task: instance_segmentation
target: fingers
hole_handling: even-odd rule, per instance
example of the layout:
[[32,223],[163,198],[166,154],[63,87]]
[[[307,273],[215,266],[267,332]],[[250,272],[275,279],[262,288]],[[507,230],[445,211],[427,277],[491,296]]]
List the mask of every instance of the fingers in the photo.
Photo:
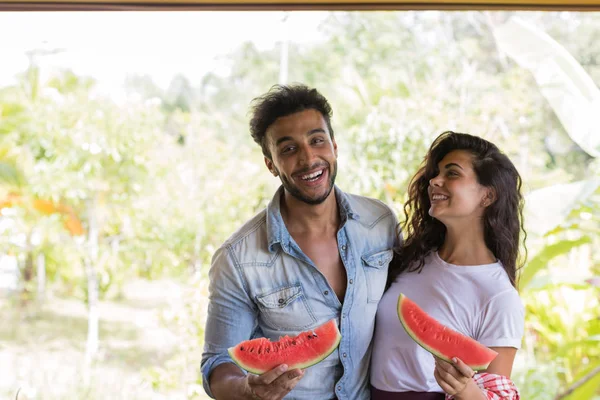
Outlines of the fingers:
[[451,372],[454,368],[452,364],[440,358],[436,357],[434,357],[435,361],[435,365],[440,367],[443,370],[447,372]]
[[277,380],[272,383],[272,386],[275,385],[286,390],[288,392],[292,390],[301,379],[305,372],[299,369],[295,369],[281,375]]
[[269,385],[277,379],[283,374],[287,371],[287,365],[283,364],[279,366],[270,370],[259,376],[255,375],[249,375],[248,379],[250,384],[263,385]]
[[304,373],[304,371],[300,369],[295,369],[287,373],[287,376],[290,381],[291,380],[297,379],[303,377]]
[[445,392],[450,395],[455,395],[465,390],[474,374],[474,371],[460,360],[456,358],[453,358],[452,363],[447,362],[439,358],[435,357],[435,363],[434,376],[437,382],[444,391]]
[[461,360],[460,359],[455,357],[453,360],[454,366],[462,375],[466,377],[471,378],[475,375],[475,371],[473,370],[468,366]]
[[450,364],[446,363],[448,367],[445,366],[441,363],[445,363],[442,360],[439,364],[437,361],[434,373],[434,376],[437,371],[437,376],[443,381],[449,385],[456,390],[461,387],[465,384],[463,376]]
[[436,381],[440,386],[444,392],[450,395],[454,395],[457,391],[443,379],[440,375],[438,368],[436,367],[434,371],[434,376],[436,380]]
[[262,400],[280,400],[292,390],[302,378],[304,374],[304,371],[299,369],[287,370],[287,365],[282,365],[260,376],[252,375],[248,375],[248,385],[253,396]]
[[435,360],[435,366],[439,371],[439,375],[443,377],[449,376],[455,379],[453,380],[459,380],[462,378],[462,374],[451,364],[441,359],[437,358]]
[[452,363],[446,361],[439,358],[435,357],[435,362],[442,370],[452,374],[455,378],[460,379],[463,377],[471,378],[474,376],[475,372],[463,362],[459,359],[455,357]]

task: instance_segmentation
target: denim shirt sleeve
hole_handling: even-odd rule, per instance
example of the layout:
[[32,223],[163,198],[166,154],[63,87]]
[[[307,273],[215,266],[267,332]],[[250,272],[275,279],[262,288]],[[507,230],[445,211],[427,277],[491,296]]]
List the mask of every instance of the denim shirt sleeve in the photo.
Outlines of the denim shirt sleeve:
[[229,247],[223,246],[214,254],[209,274],[209,299],[207,319],[205,329],[204,349],[201,364],[203,386],[206,392],[210,397],[214,398],[209,386],[209,378],[212,371],[219,365],[233,362],[227,351],[228,348],[236,345],[241,341],[250,339],[257,325],[257,310],[247,293],[246,288]]

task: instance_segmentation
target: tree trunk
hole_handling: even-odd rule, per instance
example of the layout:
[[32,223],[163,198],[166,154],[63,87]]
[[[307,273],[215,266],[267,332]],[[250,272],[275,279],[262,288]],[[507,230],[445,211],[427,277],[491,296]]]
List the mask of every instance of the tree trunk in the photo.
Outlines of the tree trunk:
[[[111,251],[111,255],[112,261],[116,264],[118,264],[118,257],[120,249],[120,235],[113,238],[110,243]],[[123,290],[123,283],[121,280],[117,280],[118,299],[122,299],[124,297]],[[114,270],[117,270],[118,265],[114,265]]]
[[45,257],[44,253],[40,252],[37,257],[37,297],[38,301],[42,302],[45,298],[46,276]]
[[89,223],[88,232],[88,253],[85,265],[86,269],[88,298],[88,329],[85,358],[86,366],[86,383],[89,383],[89,368],[98,351],[99,343],[99,314],[98,307],[99,291],[96,264],[98,260],[98,237],[97,204],[97,194],[88,202],[88,219]]
[[23,289],[21,295],[21,305],[24,306],[31,300],[31,282],[33,278],[34,268],[33,251],[33,247],[31,241],[32,236],[33,232],[29,232],[26,242],[26,249],[25,247],[26,255],[25,262],[22,275],[23,277]]
[[204,219],[202,215],[199,215],[198,218],[196,235],[195,236],[193,256],[192,262],[192,266],[194,275],[200,275],[202,268],[202,261],[201,254],[202,248],[205,229],[204,224]]

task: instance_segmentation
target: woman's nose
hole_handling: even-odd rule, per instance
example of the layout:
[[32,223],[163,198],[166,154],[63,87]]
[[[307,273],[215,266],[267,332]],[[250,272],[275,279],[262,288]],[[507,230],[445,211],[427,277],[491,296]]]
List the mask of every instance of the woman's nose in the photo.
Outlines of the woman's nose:
[[441,186],[441,183],[439,178],[437,177],[435,177],[429,180],[429,185],[432,186],[437,186],[437,187]]

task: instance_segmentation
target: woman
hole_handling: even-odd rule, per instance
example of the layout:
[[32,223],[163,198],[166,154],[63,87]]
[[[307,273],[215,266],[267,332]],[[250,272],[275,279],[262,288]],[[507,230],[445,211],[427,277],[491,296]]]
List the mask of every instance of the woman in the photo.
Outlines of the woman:
[[523,201],[521,193],[521,179],[514,165],[494,144],[475,136],[445,131],[433,142],[421,167],[410,183],[408,200],[405,206],[405,241],[390,264],[388,288],[378,306],[371,374],[372,400],[443,400],[446,394],[458,400],[497,398],[518,399],[518,393],[513,386],[498,397],[488,397],[482,376],[478,375],[459,359],[449,363],[435,358],[411,339],[400,324],[396,311],[399,293],[403,293],[441,323],[471,337],[496,351],[498,355],[485,372],[511,386],[510,376],[514,360],[524,332],[524,310],[516,288],[516,274],[518,261]]

